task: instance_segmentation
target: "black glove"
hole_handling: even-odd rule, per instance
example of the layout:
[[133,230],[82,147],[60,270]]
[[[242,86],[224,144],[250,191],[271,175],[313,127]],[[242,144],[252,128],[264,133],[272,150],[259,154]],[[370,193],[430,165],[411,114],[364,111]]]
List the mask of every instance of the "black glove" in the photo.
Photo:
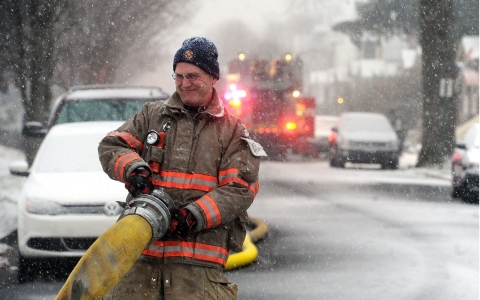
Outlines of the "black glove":
[[172,214],[171,219],[169,230],[172,235],[178,238],[184,238],[188,235],[195,229],[196,225],[196,219],[190,211],[186,209],[175,210]]
[[148,194],[152,191],[154,187],[151,181],[151,174],[149,170],[143,167],[139,167],[132,171],[130,175],[125,183],[125,187],[134,198],[138,193]]

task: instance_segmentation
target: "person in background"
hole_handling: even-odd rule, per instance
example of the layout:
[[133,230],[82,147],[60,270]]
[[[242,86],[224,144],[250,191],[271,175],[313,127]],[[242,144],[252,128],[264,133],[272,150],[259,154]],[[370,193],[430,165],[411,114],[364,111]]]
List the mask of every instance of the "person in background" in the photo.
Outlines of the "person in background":
[[259,189],[258,176],[261,156],[267,156],[262,147],[250,138],[247,130],[238,118],[227,112],[214,87],[219,77],[218,51],[213,42],[203,37],[193,37],[184,41],[173,60],[173,74],[176,90],[168,100],[149,103],[120,127],[103,138],[98,147],[99,157],[103,168],[110,178],[124,183],[129,192],[127,202],[140,193],[149,193],[155,188],[162,188],[174,201],[176,210],[172,214],[171,223],[166,235],[150,243],[132,268],[103,299],[237,299],[237,285],[224,276],[223,270],[230,252],[240,252],[246,234],[247,210],[251,205]]

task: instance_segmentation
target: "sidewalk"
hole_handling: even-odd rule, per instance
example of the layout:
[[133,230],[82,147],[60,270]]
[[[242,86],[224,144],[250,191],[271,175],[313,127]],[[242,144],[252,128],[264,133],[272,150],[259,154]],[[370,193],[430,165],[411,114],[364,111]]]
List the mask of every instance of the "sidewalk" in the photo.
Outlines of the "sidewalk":
[[415,166],[417,162],[418,153],[410,152],[403,152],[399,160],[400,168],[405,169],[411,169],[415,171],[415,173],[425,175],[423,176],[429,177],[447,180],[450,181],[452,180],[452,175],[450,161],[448,160],[445,161],[443,166],[433,167],[416,168]]

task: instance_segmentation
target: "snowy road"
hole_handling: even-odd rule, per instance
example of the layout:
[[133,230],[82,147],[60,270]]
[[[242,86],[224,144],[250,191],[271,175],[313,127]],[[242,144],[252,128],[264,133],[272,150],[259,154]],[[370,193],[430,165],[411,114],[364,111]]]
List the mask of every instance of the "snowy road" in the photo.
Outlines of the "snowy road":
[[245,299],[478,299],[479,261],[478,249],[479,235],[478,206],[467,205],[449,198],[450,184],[448,180],[427,178],[419,175],[412,170],[389,171],[370,169],[331,169],[323,162],[286,164],[268,163],[262,165],[263,184],[259,195],[249,213],[265,220],[271,227],[270,236],[258,246],[260,254],[257,263],[243,270],[231,273],[230,277],[239,285]]
[[[253,205],[249,210],[250,214],[266,221],[270,228],[268,236],[257,244],[259,256],[256,262],[245,268],[228,272],[227,276],[234,280],[239,286],[239,299],[455,299],[479,299],[479,231],[478,206],[465,204],[450,198],[450,183],[448,179],[432,178],[410,169],[392,170],[382,170],[369,166],[356,169],[347,164],[347,169],[331,169],[326,162],[316,161],[287,163],[277,162],[263,162],[261,168],[261,189]],[[11,299],[52,299],[63,283],[57,280],[37,281],[33,283],[18,285],[14,282],[15,268],[0,272],[0,298]]]

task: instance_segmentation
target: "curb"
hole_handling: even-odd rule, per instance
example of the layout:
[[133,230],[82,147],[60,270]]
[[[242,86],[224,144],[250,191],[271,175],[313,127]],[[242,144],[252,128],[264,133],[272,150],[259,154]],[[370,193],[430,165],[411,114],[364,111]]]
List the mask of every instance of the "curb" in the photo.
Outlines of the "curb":
[[257,218],[249,216],[249,225],[251,225],[255,228],[246,235],[244,243],[242,247],[242,252],[234,253],[229,256],[226,264],[223,270],[230,270],[237,269],[244,266],[248,265],[255,261],[258,255],[258,250],[254,244],[257,241],[265,237],[268,232],[268,228],[267,224],[263,221]]
[[452,174],[443,170],[439,170],[419,169],[415,169],[415,172],[422,175],[433,178],[446,180],[451,181],[452,179]]

